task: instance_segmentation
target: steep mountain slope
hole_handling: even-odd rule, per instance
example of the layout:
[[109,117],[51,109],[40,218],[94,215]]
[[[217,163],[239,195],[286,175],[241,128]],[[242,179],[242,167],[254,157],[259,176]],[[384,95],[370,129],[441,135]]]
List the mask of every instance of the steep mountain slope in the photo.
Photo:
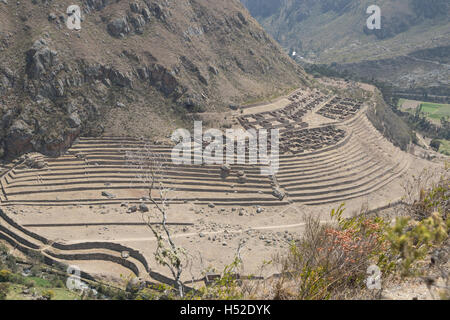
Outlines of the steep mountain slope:
[[[377,1],[363,0],[242,0],[252,14],[274,38],[288,50],[295,51],[307,61],[315,63],[336,63],[360,75],[373,75],[380,78],[387,76],[387,80],[404,88],[416,86],[449,86],[450,66],[439,64],[449,60],[450,54],[450,5],[448,0],[381,0]],[[381,30],[368,30],[366,21],[369,16],[366,12],[367,8],[375,3],[381,10]],[[392,65],[400,65],[395,75],[392,75]],[[373,73],[374,63],[367,64],[367,61],[377,61],[374,66],[379,72]]]
[[[159,0],[120,1],[104,0],[63,1],[37,0],[16,2],[0,0],[0,156],[11,158],[28,151],[35,150],[51,155],[61,154],[79,135],[100,135],[104,133],[112,135],[165,136],[174,128],[181,126],[188,113],[202,111],[219,111],[231,103],[242,103],[249,99],[282,92],[305,83],[303,70],[292,61],[248,13],[238,0],[224,1],[192,0],[187,1]],[[67,28],[67,8],[75,3],[81,7],[81,29],[77,31]]]

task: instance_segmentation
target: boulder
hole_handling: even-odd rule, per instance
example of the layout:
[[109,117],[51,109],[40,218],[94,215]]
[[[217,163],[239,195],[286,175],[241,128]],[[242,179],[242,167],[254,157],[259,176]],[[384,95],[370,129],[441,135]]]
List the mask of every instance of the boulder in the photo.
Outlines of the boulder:
[[129,207],[127,211],[127,213],[132,213],[137,212],[137,207],[138,206],[134,205],[130,207]]
[[226,164],[224,164],[223,166],[222,164],[220,171],[221,169],[221,177],[224,179],[229,176],[231,172],[231,168],[230,165]]
[[31,151],[33,148],[32,143],[33,135],[33,131],[27,123],[22,120],[18,119],[13,122],[8,131],[5,145],[8,152],[9,157],[14,157],[27,152]]
[[107,29],[110,34],[111,35],[115,37],[120,37],[121,34],[125,35],[126,34],[130,33],[130,28],[128,23],[126,17],[122,17],[114,20],[107,25]]
[[246,175],[242,175],[244,176],[239,176],[238,179],[238,183],[244,184],[245,182],[246,184],[247,179]]
[[280,200],[280,201],[284,199],[285,195],[285,193],[278,188],[274,188],[272,192],[272,195]]
[[49,22],[50,21],[54,21],[57,20],[57,15],[54,13],[50,13],[48,17]]
[[138,278],[133,278],[127,283],[126,290],[127,292],[136,293],[145,288],[145,283],[142,279]]
[[109,79],[112,83],[121,87],[131,87],[132,85],[132,80],[130,75],[129,74],[125,74],[119,71],[115,70],[111,70],[109,73]]
[[114,197],[116,196],[111,193],[107,191],[103,191],[102,194],[102,196],[107,197],[105,198],[111,199],[116,198]]
[[141,12],[141,13],[146,21],[149,22],[151,18],[151,14],[149,10],[147,8],[143,8]]
[[49,49],[47,43],[44,39],[40,39],[35,41],[31,49],[26,52],[26,72],[29,77],[33,79],[37,79],[43,74],[50,71],[51,67],[57,64],[58,61],[57,56],[57,52]]
[[46,161],[38,160],[40,161],[35,161],[33,165],[33,168],[38,169],[42,169],[46,167],[48,165],[44,162]]
[[80,127],[81,123],[81,121],[79,117],[78,113],[74,112],[69,116],[68,123],[71,128],[76,128]]
[[241,184],[246,183],[247,179],[245,172],[242,170],[241,170],[237,172],[238,180],[239,184],[240,182]]
[[133,3],[130,3],[130,8],[132,12],[137,13],[139,12],[139,4],[135,2],[131,2]]
[[219,70],[215,67],[213,66],[209,66],[208,71],[215,75],[218,75],[219,74]]

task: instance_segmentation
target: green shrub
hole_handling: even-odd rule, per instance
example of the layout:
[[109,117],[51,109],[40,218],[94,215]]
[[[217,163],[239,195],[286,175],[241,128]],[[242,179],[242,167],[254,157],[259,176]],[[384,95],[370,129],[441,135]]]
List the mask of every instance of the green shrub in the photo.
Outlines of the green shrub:
[[1,269],[3,270],[0,270],[0,282],[9,282],[11,278],[11,274],[12,275],[11,271],[5,269]]
[[42,293],[42,297],[47,300],[51,300],[54,296],[54,291],[50,290],[44,290]]
[[56,279],[52,281],[52,285],[56,288],[63,288],[65,287],[65,283],[60,279]]
[[9,291],[10,285],[7,283],[0,283],[0,300],[5,300]]
[[9,254],[7,254],[5,261],[7,267],[13,272],[17,272],[18,268],[15,257]]
[[0,253],[4,254],[8,254],[9,251],[7,246],[3,243],[0,243]]
[[441,142],[441,141],[437,139],[433,139],[430,143],[430,147],[435,151],[438,152],[440,148]]
[[408,217],[397,218],[394,226],[388,229],[388,239],[391,245],[391,249],[400,259],[400,268],[402,275],[407,276],[415,273],[414,267],[414,263],[425,258],[431,248],[439,245],[448,238],[448,227],[447,222],[443,220],[440,213],[436,212],[429,217],[421,221],[415,221]]
[[30,270],[31,275],[35,277],[41,274],[41,270],[40,266],[37,265],[33,265],[33,266]]

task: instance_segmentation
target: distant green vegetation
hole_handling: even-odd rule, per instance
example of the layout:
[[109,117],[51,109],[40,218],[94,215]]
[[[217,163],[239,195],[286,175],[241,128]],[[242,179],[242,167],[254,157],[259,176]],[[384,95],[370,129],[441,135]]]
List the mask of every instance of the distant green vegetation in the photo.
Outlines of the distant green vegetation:
[[[450,117],[450,104],[442,104],[426,102],[418,101],[420,113],[431,119],[439,121],[445,117]],[[411,101],[414,105],[414,101],[403,99],[399,99],[398,106],[401,110],[414,114],[416,112],[416,108],[411,108],[404,105]]]
[[450,140],[446,140],[442,139],[443,140],[439,140],[440,142],[439,152],[445,155],[450,156]]
[[448,104],[425,103],[422,103],[422,112],[426,113],[428,114],[430,118],[436,119],[440,119],[447,116],[450,116],[450,105]]

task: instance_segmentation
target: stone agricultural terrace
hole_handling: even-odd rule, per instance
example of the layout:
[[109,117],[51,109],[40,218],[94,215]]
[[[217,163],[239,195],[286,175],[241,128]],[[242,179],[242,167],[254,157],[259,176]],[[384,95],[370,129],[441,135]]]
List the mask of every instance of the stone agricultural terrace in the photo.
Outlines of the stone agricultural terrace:
[[[263,176],[259,165],[242,164],[222,165],[176,165],[171,160],[172,145],[156,144],[148,145],[144,141],[128,137],[107,136],[98,138],[82,136],[63,156],[52,158],[35,153],[24,155],[3,171],[0,177],[0,236],[23,252],[40,251],[50,263],[77,263],[85,268],[87,274],[101,274],[105,270],[113,274],[122,273],[124,269],[149,281],[168,283],[162,268],[151,262],[154,250],[150,234],[141,216],[147,210],[153,210],[149,197],[148,181],[143,178],[146,172],[133,162],[143,158],[130,159],[130,154],[136,154],[145,149],[153,156],[146,160],[158,162],[163,170],[156,180],[171,190],[169,201],[172,210],[169,219],[181,244],[191,250],[201,249],[208,262],[226,264],[230,258],[241,235],[252,243],[251,261],[262,261],[277,242],[281,245],[292,238],[291,228],[301,228],[299,208],[309,208],[306,212],[326,212],[344,202],[354,203],[360,206],[364,199],[387,199],[386,194],[398,194],[398,181],[408,170],[413,157],[392,145],[372,125],[366,116],[367,104],[336,96],[327,96],[315,89],[300,89],[289,96],[268,104],[240,108],[231,112],[237,129],[280,129],[280,149],[279,170],[274,176]],[[151,196],[159,201],[159,192],[155,188]],[[284,233],[269,230],[284,229]],[[91,264],[92,259],[101,264]]]

